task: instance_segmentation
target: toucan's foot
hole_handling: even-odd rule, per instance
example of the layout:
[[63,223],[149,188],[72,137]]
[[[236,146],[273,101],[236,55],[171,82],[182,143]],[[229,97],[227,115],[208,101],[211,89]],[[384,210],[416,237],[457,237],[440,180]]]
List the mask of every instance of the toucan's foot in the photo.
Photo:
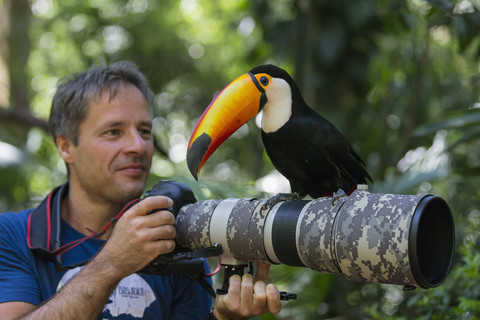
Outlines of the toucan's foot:
[[261,210],[263,211],[267,210],[268,211],[276,204],[283,201],[296,200],[300,199],[299,195],[295,193],[277,193],[276,195],[268,199],[262,206]]
[[333,193],[332,198],[332,206],[335,206],[340,199],[347,196],[347,195],[344,190],[340,189],[339,190]]

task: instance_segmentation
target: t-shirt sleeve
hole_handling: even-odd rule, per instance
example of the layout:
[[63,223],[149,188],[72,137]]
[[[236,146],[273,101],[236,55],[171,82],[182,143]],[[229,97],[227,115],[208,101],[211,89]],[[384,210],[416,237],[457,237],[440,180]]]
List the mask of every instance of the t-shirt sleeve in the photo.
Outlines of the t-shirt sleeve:
[[[31,303],[37,305],[40,303],[40,291],[39,286],[34,274],[34,261],[31,253],[26,243],[26,236],[24,230],[24,224],[16,219],[15,214],[8,213],[0,215],[0,302],[21,301]],[[14,219],[7,219],[10,217]]]

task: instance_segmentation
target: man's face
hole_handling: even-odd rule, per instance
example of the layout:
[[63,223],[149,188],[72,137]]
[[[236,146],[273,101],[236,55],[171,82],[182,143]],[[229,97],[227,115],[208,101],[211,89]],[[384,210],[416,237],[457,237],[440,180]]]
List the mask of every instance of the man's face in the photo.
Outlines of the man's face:
[[114,98],[110,100],[110,96],[108,91],[103,92],[100,99],[90,99],[87,117],[79,127],[79,142],[77,146],[70,144],[71,152],[71,157],[66,160],[70,168],[70,183],[82,191],[93,200],[121,203],[128,201],[142,194],[150,168],[153,154],[152,125],[152,120],[148,103],[140,91],[134,86],[130,84],[120,86]]

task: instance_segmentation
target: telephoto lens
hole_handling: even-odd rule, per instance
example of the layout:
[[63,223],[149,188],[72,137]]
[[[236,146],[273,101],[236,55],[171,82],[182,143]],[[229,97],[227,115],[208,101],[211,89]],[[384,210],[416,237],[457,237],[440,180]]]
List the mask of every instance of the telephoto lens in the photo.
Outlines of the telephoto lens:
[[447,203],[441,198],[433,195],[405,195],[369,193],[363,185],[348,196],[343,197],[333,203],[331,197],[318,198],[310,201],[302,200],[281,201],[270,207],[264,205],[268,199],[242,199],[204,200],[183,206],[178,213],[176,225],[178,243],[183,247],[193,250],[210,247],[217,243],[221,244],[224,252],[221,256],[222,265],[240,265],[252,262],[266,262],[308,268],[320,272],[338,274],[354,281],[403,285],[407,287],[431,288],[440,285],[449,273],[453,258],[455,233],[452,215]]

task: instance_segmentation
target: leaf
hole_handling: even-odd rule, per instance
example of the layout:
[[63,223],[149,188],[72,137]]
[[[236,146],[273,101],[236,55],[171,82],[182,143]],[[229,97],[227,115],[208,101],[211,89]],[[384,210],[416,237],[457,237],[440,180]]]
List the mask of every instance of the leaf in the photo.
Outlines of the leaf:
[[480,128],[475,130],[474,130],[463,135],[451,145],[449,146],[447,151],[450,152],[458,146],[462,144],[470,141],[474,141],[478,139],[480,139]]
[[442,129],[455,129],[464,128],[477,125],[480,125],[480,109],[472,109],[461,113],[453,115],[439,121],[424,125],[418,128],[413,134],[418,137],[424,136]]

